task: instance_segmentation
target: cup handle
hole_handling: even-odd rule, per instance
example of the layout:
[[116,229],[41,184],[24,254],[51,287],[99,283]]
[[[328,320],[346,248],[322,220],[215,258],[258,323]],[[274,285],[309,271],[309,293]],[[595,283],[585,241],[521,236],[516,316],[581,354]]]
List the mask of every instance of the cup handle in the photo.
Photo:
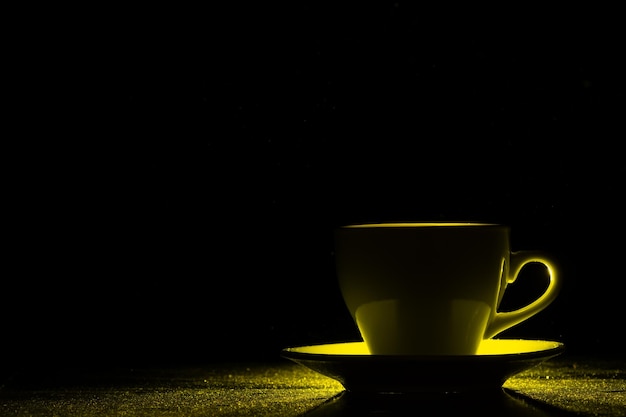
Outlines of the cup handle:
[[541,263],[546,267],[549,275],[549,282],[548,286],[542,295],[533,302],[526,306],[516,310],[508,312],[496,312],[484,335],[485,340],[491,338],[505,330],[527,319],[541,311],[554,301],[561,287],[561,280],[557,271],[556,263],[545,253],[536,251],[519,251],[511,253],[510,260],[509,275],[507,279],[507,283],[513,283],[517,278],[523,267],[530,263]]

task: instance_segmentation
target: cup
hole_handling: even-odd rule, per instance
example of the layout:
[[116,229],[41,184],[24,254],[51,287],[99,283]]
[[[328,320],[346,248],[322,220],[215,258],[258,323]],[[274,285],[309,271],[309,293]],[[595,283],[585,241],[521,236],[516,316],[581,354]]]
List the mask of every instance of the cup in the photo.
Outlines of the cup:
[[[475,355],[482,340],[490,338],[538,313],[550,304],[557,296],[560,284],[554,260],[547,254],[537,251],[510,252],[510,228],[504,225],[480,223],[421,223],[380,223],[342,226],[335,231],[336,264],[338,281],[343,298],[371,354],[380,355]],[[540,263],[546,267],[549,275],[549,283],[543,294],[526,306],[510,312],[499,312],[498,308],[508,284],[514,282],[523,267],[530,263]]]

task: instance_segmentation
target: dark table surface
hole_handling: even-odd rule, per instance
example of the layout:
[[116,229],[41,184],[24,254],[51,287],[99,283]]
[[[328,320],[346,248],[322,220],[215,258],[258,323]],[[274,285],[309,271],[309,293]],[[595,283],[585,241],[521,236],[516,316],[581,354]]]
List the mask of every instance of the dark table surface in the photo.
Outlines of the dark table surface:
[[0,416],[61,416],[70,415],[93,416],[115,415],[134,416],[300,416],[357,416],[414,415],[416,410],[446,412],[479,412],[483,415],[532,416],[626,416],[626,360],[569,355],[567,352],[508,379],[497,394],[427,394],[408,397],[399,396],[385,397],[361,396],[346,391],[338,382],[288,360],[240,362],[217,362],[195,367],[81,369],[77,368],[53,369],[34,368],[17,371],[4,377],[0,389]]

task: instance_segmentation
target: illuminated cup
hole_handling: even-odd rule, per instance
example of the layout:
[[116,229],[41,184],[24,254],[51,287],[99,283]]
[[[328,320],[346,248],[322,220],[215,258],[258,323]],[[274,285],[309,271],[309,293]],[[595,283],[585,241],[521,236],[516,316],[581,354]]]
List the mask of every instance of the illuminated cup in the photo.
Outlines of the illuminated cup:
[[[388,355],[471,355],[476,353],[482,340],[490,338],[540,312],[556,298],[560,284],[554,262],[547,254],[536,251],[510,252],[509,227],[495,224],[473,223],[381,223],[377,224],[351,225],[338,228],[335,233],[337,275],[342,296],[371,354]],[[510,312],[499,312],[498,308],[508,284],[513,283],[524,266],[534,262],[544,264],[551,279],[543,294],[526,306]]]

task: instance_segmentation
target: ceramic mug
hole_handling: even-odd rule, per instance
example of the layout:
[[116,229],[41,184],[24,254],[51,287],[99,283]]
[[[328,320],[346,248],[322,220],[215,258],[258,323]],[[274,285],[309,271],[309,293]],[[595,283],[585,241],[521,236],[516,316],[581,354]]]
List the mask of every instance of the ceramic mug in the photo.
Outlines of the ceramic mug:
[[[351,225],[338,228],[335,233],[336,264],[338,281],[343,298],[371,354],[382,355],[471,355],[476,353],[482,340],[490,338],[538,313],[550,304],[557,295],[560,285],[555,263],[549,255],[538,251],[510,252],[510,228],[504,225],[480,223],[432,223],[386,223]],[[543,294],[526,306],[510,312],[499,312],[498,308],[508,284],[513,283],[524,266],[532,262],[541,263],[546,267],[550,278],[549,283]]]

